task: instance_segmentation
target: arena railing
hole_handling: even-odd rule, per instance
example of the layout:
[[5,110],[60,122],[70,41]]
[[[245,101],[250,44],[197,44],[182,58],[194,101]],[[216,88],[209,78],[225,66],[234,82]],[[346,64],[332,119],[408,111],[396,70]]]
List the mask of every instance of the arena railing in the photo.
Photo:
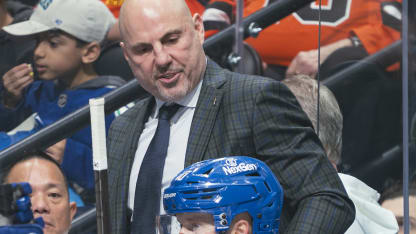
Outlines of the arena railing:
[[346,81],[350,82],[355,79],[362,79],[362,77],[356,75],[358,74],[367,68],[370,64],[385,68],[398,62],[401,58],[401,53],[402,41],[398,40],[390,45],[375,53],[366,57],[351,65],[331,76],[322,81],[322,83],[332,90],[340,87]]

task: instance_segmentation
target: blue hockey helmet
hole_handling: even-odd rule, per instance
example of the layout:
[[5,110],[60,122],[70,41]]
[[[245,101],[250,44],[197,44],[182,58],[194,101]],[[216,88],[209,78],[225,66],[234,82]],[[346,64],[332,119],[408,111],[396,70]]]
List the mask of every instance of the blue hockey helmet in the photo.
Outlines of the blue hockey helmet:
[[248,212],[252,218],[252,222],[253,233],[259,234],[274,233],[278,233],[280,218],[283,202],[283,190],[277,179],[269,167],[263,162],[254,158],[243,156],[233,156],[224,158],[202,161],[194,164],[186,168],[175,177],[168,188],[164,190],[163,200],[165,211],[172,216],[178,213],[197,212],[209,213],[213,215],[216,232],[228,231],[233,218],[237,215],[244,212]]

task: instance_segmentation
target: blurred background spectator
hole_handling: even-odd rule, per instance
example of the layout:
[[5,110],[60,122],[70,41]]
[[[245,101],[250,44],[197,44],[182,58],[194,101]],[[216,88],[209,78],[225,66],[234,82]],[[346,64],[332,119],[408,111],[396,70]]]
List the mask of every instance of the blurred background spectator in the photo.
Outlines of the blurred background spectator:
[[[321,24],[321,65],[330,54],[343,47],[354,47],[344,52],[345,60],[360,59],[381,49],[400,38],[400,33],[397,29],[401,18],[400,9],[400,0],[347,0],[333,1],[322,1]],[[265,63],[267,64],[266,75],[280,80],[284,78],[285,73],[292,74],[305,74],[315,77],[318,65],[317,53],[318,41],[318,22],[319,1],[314,1],[296,12],[263,30],[257,38],[250,38],[246,41],[257,50]],[[209,36],[233,23],[235,19],[236,0],[211,0],[203,16],[206,35]],[[244,17],[249,15],[277,1],[275,0],[244,0]]]
[[[305,75],[296,75],[283,81],[295,95],[299,103],[311,121],[315,131],[318,135],[330,161],[336,169],[341,159],[343,118],[341,112],[334,95],[326,86],[321,84],[318,97],[318,82]],[[380,206],[377,199],[381,196],[377,191],[358,179],[350,175],[338,173],[350,199],[354,202],[356,213],[354,222],[347,231],[346,234],[370,233],[396,233],[399,228],[392,212]],[[317,110],[318,100],[320,108],[319,113]]]
[[[7,26],[3,28],[7,33],[24,37],[31,36],[35,38],[37,42],[34,52],[34,66],[24,63],[18,65],[7,72],[3,77],[4,89],[1,94],[4,100],[0,103],[0,129],[7,132],[20,124],[21,120],[35,113],[35,123],[29,131],[19,131],[14,134],[0,132],[0,149],[7,147],[36,132],[88,104],[88,99],[102,96],[125,83],[121,78],[114,76],[99,76],[92,65],[100,55],[100,42],[103,41],[109,29],[115,22],[114,17],[104,4],[96,0],[55,0],[53,1],[41,1],[29,20]],[[88,201],[94,200],[94,179],[92,165],[91,132],[90,128],[86,127],[48,149],[48,153],[61,163],[64,171],[74,188],[82,188],[85,192],[83,197]],[[115,113],[106,117],[106,125],[107,129],[115,117]],[[34,23],[39,27],[33,27]],[[35,75],[33,71],[38,71]]]
[[[394,214],[400,227],[399,234],[403,234],[404,232],[403,228],[404,222],[403,184],[403,180],[397,180],[388,184],[386,188],[382,194],[380,200],[381,205],[385,208],[391,210]],[[416,233],[416,181],[414,176],[410,181],[408,190],[409,192],[409,217],[411,227],[409,231],[411,233]]]

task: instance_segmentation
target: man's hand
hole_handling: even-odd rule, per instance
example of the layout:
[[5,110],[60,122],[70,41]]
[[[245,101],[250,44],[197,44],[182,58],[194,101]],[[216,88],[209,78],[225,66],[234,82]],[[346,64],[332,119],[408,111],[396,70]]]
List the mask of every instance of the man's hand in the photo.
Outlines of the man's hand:
[[[311,50],[309,51],[302,51],[298,53],[292,61],[288,68],[286,72],[286,77],[301,74],[308,75],[314,78],[318,70],[318,50]],[[336,50],[343,47],[352,46],[351,39],[343,39],[341,40],[325,46],[322,46],[320,56],[321,56],[320,63],[321,64],[326,60],[328,56]]]
[[60,164],[62,164],[65,150],[66,144],[66,139],[65,139],[61,141],[60,141],[46,149],[45,152],[47,154],[53,158]]
[[23,63],[13,68],[3,75],[3,85],[6,92],[4,96],[4,103],[7,107],[12,108],[16,106],[18,102],[22,99],[22,94],[24,89],[34,81],[33,74],[33,70],[30,64]]

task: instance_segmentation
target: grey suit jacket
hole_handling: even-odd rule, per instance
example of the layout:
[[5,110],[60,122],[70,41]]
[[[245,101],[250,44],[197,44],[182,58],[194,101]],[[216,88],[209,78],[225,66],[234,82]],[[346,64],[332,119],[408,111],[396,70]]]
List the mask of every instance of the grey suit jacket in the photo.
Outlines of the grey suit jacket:
[[[209,59],[204,77],[200,95],[192,122],[186,154],[185,167],[201,160],[234,155],[242,155],[256,157],[266,162],[275,173],[284,190],[284,202],[280,228],[280,233],[344,233],[354,220],[355,212],[353,204],[349,199],[335,170],[329,162],[308,118],[299,105],[293,95],[286,86],[279,82],[266,78],[233,73],[223,69]],[[129,177],[139,138],[145,123],[153,107],[154,98],[150,97],[141,101],[114,121],[109,131],[108,144],[109,187],[112,233],[128,233],[127,204]]]

